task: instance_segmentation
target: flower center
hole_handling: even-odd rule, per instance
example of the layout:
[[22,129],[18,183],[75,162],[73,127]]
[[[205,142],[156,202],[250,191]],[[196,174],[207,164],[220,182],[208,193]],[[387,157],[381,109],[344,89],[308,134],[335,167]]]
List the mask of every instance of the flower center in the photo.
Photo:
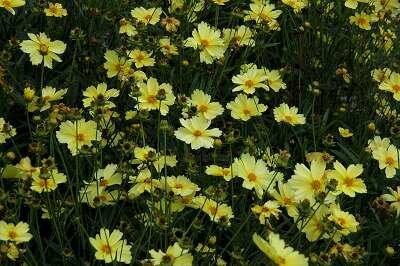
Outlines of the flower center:
[[101,246],[101,250],[102,252],[107,254],[111,254],[111,249],[109,245],[108,244],[104,244]]
[[3,7],[6,8],[12,8],[11,3],[11,1],[7,0],[3,0]]
[[148,22],[152,19],[152,15],[148,14],[150,15],[147,15],[143,18]]
[[49,51],[48,46],[45,44],[40,44],[39,50],[40,48],[40,53],[43,55],[47,55]]
[[193,133],[194,136],[197,137],[201,136],[202,134],[203,133],[199,130],[195,130]]
[[249,109],[245,108],[243,110],[243,114],[247,116],[250,116],[251,113]]
[[389,166],[394,167],[395,162],[394,158],[390,157],[386,157],[385,160],[385,164]]
[[284,118],[286,122],[290,123],[293,122],[293,117],[289,115],[286,115]]
[[207,111],[208,110],[208,106],[206,105],[199,105],[198,107],[198,111],[202,113]]
[[359,24],[364,26],[368,25],[368,20],[366,18],[362,17],[360,17],[360,19],[359,17],[357,21],[358,23]]
[[175,183],[175,188],[178,189],[182,189],[183,187],[183,185],[179,183],[177,183],[176,185]]
[[394,92],[396,93],[400,93],[400,85],[398,84],[397,84],[392,87]]
[[251,88],[256,84],[251,80],[246,80],[245,82],[245,86]]
[[147,99],[148,103],[153,104],[157,102],[156,96],[155,95],[151,95],[147,97]]
[[247,180],[254,182],[257,178],[257,177],[254,173],[250,173],[251,174],[248,174],[247,178],[249,179]]
[[201,45],[201,46],[206,47],[210,45],[208,40],[202,40],[200,41]]
[[8,234],[9,238],[11,239],[15,239],[17,236],[17,234],[15,230],[11,230],[13,231],[9,231]]
[[108,180],[107,180],[103,178],[103,179],[100,180],[100,186],[102,187],[106,187],[108,184]]
[[319,190],[321,187],[321,182],[318,180],[313,180],[311,183],[311,187],[315,190]]
[[352,178],[348,177],[347,176],[344,180],[344,185],[348,187],[352,187],[354,184],[354,180]]
[[79,142],[81,142],[85,140],[85,135],[82,133],[80,133],[76,135],[76,140]]

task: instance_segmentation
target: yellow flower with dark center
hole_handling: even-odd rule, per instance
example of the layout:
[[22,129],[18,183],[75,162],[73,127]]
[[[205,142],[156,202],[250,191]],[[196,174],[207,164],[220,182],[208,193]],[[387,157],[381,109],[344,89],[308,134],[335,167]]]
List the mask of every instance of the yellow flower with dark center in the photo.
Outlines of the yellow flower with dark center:
[[0,224],[0,240],[5,241],[10,241],[14,242],[18,244],[19,243],[27,242],[32,238],[32,234],[29,233],[29,226],[28,224],[24,222],[20,222],[15,225],[14,223],[7,223],[1,219]]

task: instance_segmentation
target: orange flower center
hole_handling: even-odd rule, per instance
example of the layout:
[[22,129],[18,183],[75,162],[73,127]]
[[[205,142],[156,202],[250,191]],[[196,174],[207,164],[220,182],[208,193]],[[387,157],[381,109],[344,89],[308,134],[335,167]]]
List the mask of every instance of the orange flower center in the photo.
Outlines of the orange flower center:
[[217,207],[209,207],[209,212],[213,215],[215,215],[217,212]]
[[201,46],[206,47],[210,45],[208,40],[202,40],[200,41],[201,45]]
[[152,15],[148,14],[150,15],[147,15],[143,18],[148,22],[152,19]]
[[344,185],[348,187],[352,187],[354,184],[354,179],[350,178],[351,177],[346,177],[344,180]]
[[82,133],[78,133],[76,136],[76,140],[79,142],[81,142],[85,140],[85,135]]
[[155,95],[151,95],[147,97],[147,99],[148,103],[153,104],[157,102],[156,96]]
[[385,164],[392,167],[394,166],[395,162],[394,158],[390,157],[386,157],[385,160]]
[[203,133],[199,130],[195,130],[193,133],[194,136],[197,137],[201,136],[202,134]]
[[101,246],[101,250],[102,252],[107,254],[111,254],[111,249],[109,245],[108,244],[104,244]]
[[252,88],[255,84],[252,80],[246,80],[245,82],[245,86],[248,87]]
[[250,173],[251,174],[248,174],[247,178],[249,179],[247,180],[254,182],[257,178],[257,177],[254,173]]
[[207,111],[208,110],[208,106],[206,105],[199,105],[198,107],[198,111],[202,113]]
[[108,180],[105,180],[104,178],[100,180],[100,186],[105,187],[108,185]]
[[245,108],[244,110],[243,108],[243,114],[247,116],[250,116],[251,113],[249,109]]
[[8,235],[10,239],[14,239],[18,236],[17,235],[16,231],[12,230],[13,231],[9,231],[8,234]]
[[178,189],[182,189],[183,187],[183,185],[179,183],[177,183],[176,185],[175,183],[175,188]]
[[311,183],[311,187],[315,190],[319,190],[321,187],[321,182],[318,180],[313,180]]
[[368,20],[366,18],[362,17],[360,17],[359,19],[358,17],[357,23],[364,26],[368,25]]
[[396,93],[400,93],[400,85],[398,84],[397,84],[393,86],[393,91]]
[[3,7],[6,8],[12,8],[11,1],[7,0],[3,0]]

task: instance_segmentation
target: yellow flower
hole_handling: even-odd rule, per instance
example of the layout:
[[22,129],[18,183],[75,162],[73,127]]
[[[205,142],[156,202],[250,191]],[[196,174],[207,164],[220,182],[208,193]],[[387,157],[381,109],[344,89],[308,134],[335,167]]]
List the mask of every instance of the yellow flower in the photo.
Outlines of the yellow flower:
[[263,68],[264,73],[266,77],[266,81],[265,82],[267,86],[275,92],[277,92],[282,89],[282,90],[286,89],[286,85],[283,81],[280,72],[277,70],[270,70]]
[[136,7],[138,8],[134,8],[131,12],[132,17],[136,19],[139,22],[145,24],[143,25],[147,25],[149,24],[154,25],[159,22],[161,14],[162,14],[162,9],[160,8],[152,8],[146,9],[143,7]]
[[104,56],[106,60],[105,64],[104,62],[104,67],[107,71],[107,78],[111,78],[118,75],[118,78],[122,80],[127,80],[129,77],[130,72],[133,71],[131,68],[132,61],[124,57],[119,57],[119,56],[116,51],[112,50],[107,50]]
[[125,34],[130,37],[137,35],[137,31],[135,27],[134,27],[130,21],[124,18],[122,18],[119,22],[120,26],[119,31],[120,34]]
[[400,4],[399,0],[374,0],[373,3],[375,7],[375,11],[377,12],[381,11],[385,11],[385,13],[391,13],[391,14],[393,17],[398,15],[400,12]]
[[167,32],[176,32],[181,23],[179,20],[173,17],[167,17],[163,19],[162,18],[161,23],[164,27],[165,26]]
[[272,189],[276,181],[277,181],[278,175],[269,171],[268,170],[266,165],[263,160],[256,160],[256,158],[247,153],[243,153],[239,158],[235,158],[234,162],[232,165],[234,176],[237,176],[243,179],[242,187],[250,190],[254,189],[258,197],[261,198],[267,189]]
[[32,175],[32,179],[31,190],[32,190],[39,193],[46,192],[50,192],[55,190],[58,186],[60,184],[67,182],[67,178],[63,173],[59,173],[58,170],[54,169],[49,172],[43,172],[43,168],[38,171],[33,172]]
[[234,216],[231,207],[224,203],[218,203],[215,201],[204,196],[196,196],[192,201],[196,208],[199,208],[204,212],[210,217],[211,221],[218,223],[220,222],[229,226],[230,225],[230,221]]
[[347,235],[353,232],[357,232],[357,228],[359,224],[353,215],[347,212],[341,210],[339,206],[335,205],[333,205],[330,210],[331,211],[329,217],[328,215],[328,220],[333,222],[337,228],[336,232],[333,238],[335,241],[339,241],[341,237],[341,235]]
[[306,7],[307,7],[308,3],[308,0],[282,0],[282,3],[287,5],[293,8],[295,13],[297,13],[299,12]]
[[58,3],[49,3],[49,7],[44,9],[44,12],[46,16],[51,17],[51,16],[56,17],[61,17],[66,16],[68,15],[67,10],[63,8],[62,4]]
[[44,32],[37,35],[30,33],[28,33],[30,40],[25,40],[20,43],[21,49],[24,53],[28,53],[31,61],[33,65],[40,65],[43,61],[44,67],[52,68],[52,61],[54,60],[58,62],[62,61],[58,55],[64,53],[66,48],[66,44],[61,41],[51,41]]
[[360,28],[366,30],[370,30],[371,28],[370,22],[371,23],[378,21],[378,18],[373,14],[367,14],[364,12],[360,12],[362,13],[355,13],[355,15],[350,17],[350,23],[353,24],[357,25]]
[[137,111],[131,110],[129,110],[125,112],[125,120],[131,120],[137,116]]
[[400,73],[397,73],[393,72],[392,74],[391,72],[389,79],[388,79],[384,81],[380,84],[379,89],[393,93],[393,97],[396,101],[400,101]]
[[5,241],[9,241],[16,242],[16,244],[20,243],[27,242],[32,238],[32,234],[29,233],[29,226],[28,224],[24,222],[20,222],[15,225],[14,223],[7,223],[1,219],[0,224],[0,240]]
[[135,64],[135,65],[137,68],[141,68],[147,66],[154,66],[155,62],[155,59],[150,56],[152,55],[144,51],[138,50],[140,49],[135,49],[129,53],[129,57],[132,59]]
[[200,62],[204,62],[207,64],[211,64],[215,59],[219,59],[224,56],[225,48],[224,42],[221,37],[221,33],[219,30],[211,28],[206,22],[202,22],[198,25],[198,29],[194,29],[192,33],[193,37],[189,37],[185,42],[185,46],[200,50]]
[[196,107],[197,111],[198,114],[208,120],[211,120],[218,116],[222,114],[224,110],[220,103],[216,102],[211,102],[211,96],[207,94],[200,90],[194,90],[189,101],[189,104]]
[[308,258],[293,249],[292,247],[286,246],[284,240],[280,239],[279,235],[272,232],[270,232],[268,236],[268,242],[255,233],[253,235],[253,241],[262,252],[271,260],[277,265],[282,266],[308,266]]
[[346,0],[345,2],[345,6],[352,9],[356,9],[358,6],[359,1],[361,3],[367,3],[371,1],[367,0]]
[[134,148],[134,155],[139,164],[146,161],[150,159],[156,154],[156,150],[153,148],[148,146],[142,147],[138,147],[138,146]]
[[340,127],[338,129],[340,135],[344,138],[349,138],[353,136],[353,134],[349,129]]
[[303,114],[298,114],[298,108],[296,107],[289,107],[286,103],[282,103],[279,107],[274,108],[273,113],[274,111],[274,117],[277,122],[284,122],[289,124],[293,126],[301,124],[305,124],[305,118]]
[[249,46],[252,47],[256,44],[253,38],[254,33],[253,32],[250,28],[243,25],[242,25],[236,29],[224,29],[223,32],[223,38],[226,45],[227,47],[230,43],[237,47]]
[[307,199],[313,202],[315,198],[320,192],[325,192],[325,188],[327,184],[327,178],[325,172],[326,163],[318,161],[313,161],[312,160],[310,170],[303,164],[296,164],[295,168],[294,173],[289,181],[290,186],[292,187],[295,193],[296,200],[302,200]]
[[13,8],[20,7],[25,5],[25,1],[23,0],[0,0],[0,7],[2,7],[4,8],[12,14],[15,15],[15,12]]
[[211,0],[211,2],[217,5],[225,5],[225,3],[229,2],[229,0]]
[[109,164],[103,169],[98,169],[95,175],[95,181],[90,182],[87,188],[87,192],[92,192],[97,194],[103,192],[107,187],[115,185],[118,185],[122,183],[122,175],[116,171],[118,167],[116,164]]
[[400,168],[399,167],[399,163],[398,161],[399,155],[399,151],[396,146],[395,146],[391,144],[386,148],[387,147],[382,147],[375,150],[374,149],[372,154],[374,159],[378,160],[380,169],[385,169],[385,173],[387,178],[392,178],[396,173],[396,169]]
[[388,188],[390,194],[384,194],[381,196],[383,200],[387,201],[385,202],[390,202],[390,207],[396,211],[396,217],[399,217],[400,215],[400,186],[398,186],[396,191],[391,188]]
[[251,3],[250,6],[250,10],[245,11],[246,15],[243,20],[246,21],[252,20],[256,22],[258,24],[267,24],[270,29],[275,30],[279,29],[279,25],[276,19],[282,14],[282,10],[275,10],[275,5],[271,4],[267,1],[261,1],[258,3]]
[[237,85],[232,91],[234,92],[241,91],[242,91],[247,94],[252,94],[255,92],[256,88],[263,88],[267,90],[269,90],[268,86],[264,83],[267,79],[267,77],[264,72],[263,70],[259,69],[255,66],[250,68],[245,72],[232,77],[232,82]]
[[24,88],[24,95],[23,93],[24,98],[27,102],[31,102],[35,96],[35,90],[29,87],[25,87],[27,88]]
[[297,224],[298,229],[305,233],[308,241],[313,242],[321,239],[330,237],[330,232],[327,232],[327,228],[323,225],[326,223],[326,217],[328,212],[328,208],[323,205],[319,205],[319,208],[315,207],[310,210],[311,214],[302,219],[298,216],[293,217],[294,219],[299,221]]
[[380,136],[376,136],[372,139],[368,140],[368,145],[367,150],[370,152],[372,152],[379,149],[386,149],[391,145],[390,140],[389,138],[381,138]]
[[202,117],[194,117],[189,119],[180,119],[180,123],[184,126],[177,129],[174,133],[176,138],[186,143],[191,145],[191,148],[196,150],[203,147],[206,148],[212,148],[214,143],[214,137],[219,137],[223,133],[217,128],[208,129],[211,123],[212,122]]
[[101,139],[101,132],[97,130],[97,126],[96,122],[92,121],[86,121],[83,119],[74,122],[70,121],[62,122],[59,129],[56,133],[57,138],[60,143],[65,143],[68,147],[74,157],[80,151],[83,146],[92,147],[92,141],[97,141]]
[[168,186],[168,187],[175,195],[182,196],[188,196],[200,190],[200,188],[194,183],[190,181],[187,177],[183,176],[176,176],[178,177],[173,176],[169,176],[167,177],[166,178],[166,182]]
[[352,164],[346,169],[340,162],[336,161],[334,164],[334,170],[328,173],[330,177],[338,181],[337,190],[341,193],[343,193],[351,197],[355,197],[355,193],[366,193],[367,191],[366,187],[362,179],[356,177],[361,175],[363,171],[363,167],[361,163],[356,165]]
[[383,82],[388,81],[391,75],[392,71],[391,69],[387,68],[379,69],[379,68],[371,71],[371,75],[375,81],[379,82],[379,83]]
[[256,205],[251,208],[252,212],[257,215],[259,216],[260,225],[261,224],[266,224],[266,219],[270,218],[271,216],[275,216],[273,217],[278,218],[281,212],[280,208],[279,210],[279,204],[275,201],[271,201],[271,200],[266,202],[262,205]]
[[120,230],[115,230],[110,234],[110,230],[103,228],[100,229],[100,234],[96,234],[95,238],[90,237],[89,240],[92,246],[96,249],[95,258],[98,260],[103,260],[107,263],[111,263],[115,261],[118,262],[122,262],[126,264],[130,264],[132,257],[130,250],[132,245],[128,245],[127,241],[122,239],[123,234]]
[[33,167],[31,163],[31,159],[29,157],[25,157],[21,159],[19,163],[14,166],[21,172],[17,176],[23,179],[26,179],[31,177],[33,173],[38,171],[40,169],[37,167]]
[[207,175],[224,177],[223,178],[227,181],[230,181],[233,177],[233,175],[230,167],[225,168],[220,166],[214,165],[209,165],[211,166],[207,166],[205,172]]
[[161,115],[165,116],[169,111],[169,106],[173,105],[175,101],[175,97],[172,90],[172,86],[167,83],[163,83],[159,85],[157,79],[153,78],[149,78],[146,83],[140,81],[137,85],[141,94],[138,98],[138,104],[135,106],[140,110],[149,110],[147,111],[156,110],[160,110]]
[[29,112],[33,112],[37,110],[40,110],[40,112],[47,110],[51,107],[51,102],[61,100],[67,92],[69,90],[65,89],[55,90],[57,89],[49,86],[44,87],[41,92],[41,97],[34,97],[33,101],[28,104],[28,110]]
[[159,46],[160,44],[161,51],[163,54],[168,56],[173,55],[178,55],[178,49],[175,45],[171,44],[171,40],[168,38],[163,38],[159,40]]
[[152,258],[150,261],[153,263],[151,264],[157,266],[161,265],[182,266],[191,266],[193,262],[193,257],[189,252],[189,250],[183,249],[180,246],[176,241],[173,246],[169,246],[166,252],[160,251],[162,250],[157,251],[153,249],[149,251],[150,254]]
[[166,155],[162,155],[158,154],[157,158],[153,163],[154,166],[157,172],[160,173],[164,167],[168,166],[171,167],[175,167],[177,163],[177,160],[175,155],[169,155],[171,156]]
[[258,104],[259,100],[257,96],[252,97],[254,98],[249,98],[244,94],[240,94],[236,96],[235,100],[228,103],[226,107],[229,110],[231,110],[231,116],[235,119],[240,120],[247,121],[253,117],[256,116],[261,116],[263,112],[267,111],[267,106],[259,103]]
[[275,199],[280,206],[286,208],[288,215],[292,217],[296,217],[298,215],[298,211],[296,207],[296,202],[295,193],[292,187],[287,183],[283,183],[280,181],[278,181],[278,190],[275,189],[270,192],[271,196]]
[[108,108],[112,108],[116,105],[110,101],[108,101],[112,98],[120,96],[119,95],[119,91],[115,89],[111,89],[107,90],[107,84],[105,83],[101,83],[96,86],[98,87],[92,86],[88,87],[83,93],[83,96],[87,97],[82,100],[85,107],[90,107],[92,103],[103,106]]
[[146,191],[150,193],[154,191],[154,189],[162,187],[161,186],[161,184],[159,180],[151,178],[151,174],[150,169],[146,168],[142,170],[141,170],[138,175],[134,177],[130,177],[130,182],[135,184],[134,185],[128,192],[128,194],[131,198],[135,198],[137,197]]
[[5,141],[15,136],[16,134],[16,129],[6,122],[3,117],[0,117],[0,144],[7,142]]

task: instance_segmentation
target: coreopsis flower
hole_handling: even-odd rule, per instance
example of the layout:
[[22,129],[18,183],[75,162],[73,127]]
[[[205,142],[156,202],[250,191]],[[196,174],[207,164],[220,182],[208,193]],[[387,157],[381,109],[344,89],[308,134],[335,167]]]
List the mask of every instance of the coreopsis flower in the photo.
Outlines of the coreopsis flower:
[[379,20],[377,16],[374,14],[366,14],[365,12],[357,13],[356,11],[355,15],[350,17],[350,23],[353,24],[354,24],[360,28],[366,30],[371,30],[371,23],[377,22]]
[[286,89],[286,85],[283,81],[280,72],[277,70],[270,70],[263,68],[264,73],[266,77],[266,78],[265,82],[269,89],[271,89],[275,92],[277,92],[282,89],[282,90]]
[[150,193],[154,191],[154,189],[162,187],[161,186],[160,181],[156,179],[153,179],[150,170],[146,168],[141,170],[140,171],[137,176],[131,176],[130,178],[130,182],[134,184],[134,185],[128,192],[129,197],[134,198],[138,197],[140,195],[146,191]]
[[282,0],[282,3],[287,5],[293,8],[294,12],[297,13],[299,12],[306,7],[307,7],[308,3],[308,0]]
[[59,173],[57,169],[50,170],[49,172],[45,172],[43,168],[38,171],[36,171],[32,173],[32,177],[31,190],[32,190],[39,193],[46,192],[50,192],[55,190],[58,186],[60,184],[67,182],[67,178],[63,173]]
[[226,45],[232,44],[236,47],[240,47],[247,46],[253,47],[255,44],[255,42],[253,38],[254,34],[252,30],[248,27],[242,25],[235,29],[224,29],[223,32],[223,38]]
[[396,211],[396,217],[399,217],[400,215],[400,186],[397,186],[397,190],[396,191],[391,188],[388,188],[389,192],[389,194],[384,194],[381,196],[383,200],[390,203],[390,207],[394,210]]
[[340,127],[338,129],[340,136],[342,136],[344,138],[349,138],[353,136],[353,134],[349,129]]
[[154,158],[155,153],[156,155],[156,150],[153,148],[149,146],[142,147],[136,146],[134,149],[135,162],[136,160],[138,164],[142,163]]
[[53,41],[50,40],[45,33],[39,33],[38,35],[30,33],[28,33],[30,40],[26,40],[22,41],[20,45],[21,49],[24,53],[28,53],[30,57],[30,61],[31,61],[33,65],[38,65],[43,62],[44,66],[51,69],[53,66],[52,61],[54,60],[58,62],[62,61],[58,55],[63,54],[66,49],[66,44],[59,40]]
[[178,49],[175,45],[171,44],[171,40],[168,38],[163,38],[159,40],[159,45],[161,49],[161,51],[164,55],[169,56],[174,55],[178,55]]
[[245,121],[247,121],[253,117],[260,116],[267,110],[267,106],[263,104],[259,103],[259,100],[257,96],[251,97],[253,98],[249,98],[244,94],[240,94],[236,96],[235,100],[228,103],[226,107],[229,110],[231,110],[231,116],[235,119]]
[[368,0],[346,0],[345,2],[345,6],[352,9],[356,9],[358,6],[359,1],[361,3],[367,3],[370,1]]
[[122,18],[119,22],[120,27],[119,28],[119,33],[121,34],[125,34],[130,37],[137,35],[137,31],[135,27],[134,27],[130,21],[124,18]]
[[245,11],[246,16],[244,18],[245,21],[250,21],[250,20],[254,21],[258,24],[263,24],[268,25],[269,29],[275,30],[279,29],[279,23],[277,22],[277,18],[282,14],[282,10],[276,10],[274,4],[269,3],[269,1],[261,1],[258,3],[251,3],[250,6],[250,10]]
[[397,148],[397,147],[391,144],[387,147],[387,148],[383,147],[373,150],[372,154],[374,159],[378,160],[380,169],[385,169],[385,173],[387,178],[392,178],[396,173],[396,169],[400,168],[399,167],[399,163],[398,160],[400,152]]
[[267,79],[267,76],[266,76],[264,71],[255,66],[248,69],[248,70],[237,75],[232,77],[232,82],[237,86],[233,88],[232,92],[242,91],[247,94],[253,94],[256,90],[256,88],[263,88],[267,90],[269,89],[267,85],[264,83]]
[[111,78],[115,76],[119,76],[117,77],[122,80],[126,80],[128,77],[130,72],[134,70],[131,69],[132,60],[128,59],[125,57],[120,57],[116,51],[112,50],[107,50],[104,56],[106,60],[105,64],[104,62],[104,67],[107,71],[107,78]]
[[89,191],[89,188],[90,184],[87,184],[80,189],[80,198],[79,198],[82,203],[87,203],[90,207],[95,208],[106,206],[115,205],[118,200],[123,199],[123,196],[120,190],[114,190],[110,191],[106,190],[100,191],[95,191],[93,190]]
[[255,233],[253,235],[253,241],[262,252],[272,261],[277,265],[282,266],[308,266],[308,258],[296,251],[291,247],[287,246],[284,240],[280,239],[279,235],[272,232],[270,232],[268,236],[268,242]]
[[122,239],[123,235],[121,231],[114,229],[110,235],[110,230],[103,228],[100,229],[100,234],[96,234],[95,238],[90,237],[89,240],[92,246],[96,249],[95,258],[98,260],[102,260],[106,263],[118,262],[122,262],[126,264],[131,264],[132,256],[130,251],[131,247],[125,239]]
[[217,128],[208,129],[212,121],[206,119],[202,117],[197,116],[189,119],[179,119],[182,126],[175,131],[174,134],[176,138],[186,143],[191,145],[191,148],[196,150],[200,148],[212,148],[214,144],[214,138],[222,135],[222,131]]
[[16,134],[16,129],[8,123],[7,124],[3,117],[0,117],[0,144],[7,142],[5,141],[15,136]]
[[187,266],[191,266],[193,262],[193,257],[189,252],[189,250],[184,249],[180,247],[180,246],[176,241],[171,247],[170,245],[164,253],[161,249],[157,251],[153,249],[149,251],[150,255],[151,255],[152,259],[149,260],[153,263],[151,264],[157,266],[160,265],[183,266],[183,265]]
[[33,99],[28,105],[27,108],[29,112],[33,112],[38,110],[41,112],[45,111],[49,109],[50,109],[51,105],[52,102],[62,100],[66,93],[67,93],[68,89],[61,89],[57,90],[57,89],[50,86],[47,86],[42,89],[41,93],[41,97],[36,96]]
[[19,222],[15,225],[14,223],[7,223],[3,220],[1,220],[0,223],[0,240],[5,241],[11,241],[16,243],[17,244],[25,242],[29,242],[32,238],[32,234],[29,233],[29,224],[28,224],[24,222]]
[[272,216],[276,218],[278,218],[281,212],[279,208],[279,204],[275,201],[270,200],[261,205],[256,205],[251,208],[252,212],[258,216],[260,224],[266,224],[266,220]]
[[254,189],[258,197],[261,198],[267,189],[273,189],[274,185],[278,178],[278,175],[268,171],[266,164],[263,160],[256,160],[256,158],[247,153],[243,153],[239,158],[235,158],[232,168],[234,176],[237,176],[243,179],[242,187],[250,190]]
[[158,154],[157,157],[157,158],[154,162],[153,160],[153,164],[157,172],[160,173],[164,167],[175,167],[177,164],[177,160],[175,155],[162,155]]
[[336,189],[341,193],[343,193],[351,197],[355,197],[355,193],[366,193],[367,189],[362,179],[356,177],[361,175],[363,171],[363,164],[358,164],[356,165],[352,164],[346,169],[340,162],[336,161],[334,164],[334,170],[329,172],[330,178],[338,181]]
[[12,14],[15,15],[15,11],[14,8],[24,6],[26,4],[25,0],[0,0],[0,7],[4,8]]
[[89,107],[93,104],[100,105],[108,108],[112,108],[116,106],[114,103],[109,100],[112,98],[114,98],[119,96],[119,91],[115,89],[107,89],[107,84],[105,83],[101,83],[96,86],[98,87],[92,86],[88,87],[83,93],[84,99],[82,100],[83,102],[84,107]]
[[379,69],[379,68],[371,71],[371,75],[375,81],[379,82],[380,83],[387,81],[388,81],[391,75],[392,71],[391,69],[387,68]]
[[200,62],[204,62],[207,64],[211,64],[214,60],[222,58],[224,56],[225,48],[224,42],[221,37],[221,33],[218,29],[214,29],[205,22],[201,22],[198,26],[198,28],[193,30],[192,35],[194,37],[189,37],[184,44],[186,47],[190,47],[200,50]]
[[168,187],[175,195],[182,196],[188,196],[200,190],[199,186],[196,184],[190,181],[187,177],[183,176],[170,176],[166,177],[166,182],[168,186]]
[[330,215],[328,216],[328,220],[334,223],[337,228],[333,237],[334,241],[339,241],[342,235],[346,236],[353,232],[357,232],[357,228],[359,224],[353,215],[347,212],[341,210],[339,206],[333,205],[330,209]]
[[384,150],[388,149],[391,144],[389,138],[381,138],[380,136],[376,136],[372,139],[368,140],[368,145],[367,149],[370,153],[371,152],[375,151],[379,149],[384,149]]
[[278,181],[277,189],[278,190],[274,189],[270,192],[271,195],[280,206],[286,208],[287,212],[289,216],[294,217],[298,215],[298,211],[296,207],[297,202],[295,196],[295,192],[291,186],[287,183],[283,183],[282,181]]
[[33,173],[39,171],[39,167],[36,167],[32,166],[31,160],[29,157],[25,157],[21,159],[19,163],[14,166],[21,172],[18,175],[20,178],[25,179],[31,178]]
[[305,118],[303,114],[298,114],[298,108],[296,107],[289,107],[286,103],[282,103],[279,107],[274,108],[273,113],[274,113],[274,117],[277,122],[284,122],[289,124],[293,126],[303,124],[305,124]]
[[208,120],[211,120],[218,116],[222,114],[224,110],[220,103],[216,102],[211,102],[211,96],[207,94],[200,90],[195,89],[197,90],[194,90],[189,100],[189,104],[192,106],[196,107],[197,112],[199,116],[203,117]]
[[322,239],[330,237],[330,230],[328,233],[326,226],[323,225],[326,224],[326,220],[328,212],[328,208],[324,205],[322,205],[318,208],[315,207],[310,209],[312,215],[308,216],[304,219],[300,219],[298,215],[295,216],[294,219],[299,219],[299,221],[297,224],[298,229],[302,232],[306,234],[307,241],[313,242]]
[[162,13],[162,9],[160,8],[152,8],[146,9],[143,7],[138,7],[131,10],[131,14],[133,18],[134,18],[139,22],[145,24],[143,25],[147,25],[149,24],[154,25],[158,23],[160,19],[160,17]]
[[115,164],[109,164],[103,169],[98,169],[96,172],[95,176],[95,180],[89,183],[87,188],[87,192],[100,193],[108,187],[114,185],[118,185],[122,183],[122,176],[121,174],[117,172],[118,166]]
[[45,8],[44,11],[45,15],[49,17],[55,17],[59,18],[65,16],[69,15],[68,14],[67,10],[64,8],[63,8],[62,4],[58,3],[49,3],[49,4],[48,8]]
[[161,20],[161,24],[165,27],[167,32],[176,32],[181,23],[180,22],[179,20],[173,17],[167,17]]
[[225,168],[220,166],[214,165],[209,165],[208,167],[207,165],[205,172],[207,175],[223,177],[226,180],[224,181],[229,181],[233,178],[232,169],[231,167],[227,167]]
[[400,12],[400,2],[397,0],[374,0],[372,1],[376,12],[380,12],[391,13],[391,16],[397,16]]
[[400,73],[393,72],[392,74],[391,72],[389,79],[388,79],[384,81],[379,85],[379,89],[385,91],[387,91],[393,93],[393,97],[396,101],[400,101]]
[[83,119],[77,121],[71,122],[73,121],[68,121],[62,122],[59,129],[56,133],[57,138],[60,143],[67,144],[68,148],[73,156],[77,155],[80,150],[81,150],[83,146],[92,147],[92,141],[96,141],[100,140],[101,136],[101,131],[97,130],[97,126],[96,122],[92,121],[86,121]]
[[196,196],[192,201],[195,206],[195,207],[200,209],[208,215],[213,222],[227,224],[229,227],[230,223],[230,219],[234,218],[233,212],[231,207],[224,203],[218,203],[215,201],[211,199],[204,196]]
[[294,173],[289,181],[289,184],[294,191],[296,200],[302,200],[307,199],[310,201],[314,201],[315,197],[320,193],[325,191],[328,181],[325,170],[326,166],[324,162],[317,161],[313,161],[312,160],[310,170],[303,164],[296,164],[295,168]]
[[161,115],[165,116],[169,111],[169,106],[173,105],[175,101],[175,97],[173,93],[172,87],[170,84],[166,83],[159,84],[156,78],[149,78],[146,83],[144,82],[139,82],[137,85],[141,94],[138,98],[138,103],[135,107],[139,110],[149,110],[147,111],[156,110],[160,110]]
[[140,68],[148,66],[154,66],[155,64],[155,59],[151,57],[151,54],[141,50],[137,49],[135,49],[129,53],[129,56],[135,64],[136,68]]

